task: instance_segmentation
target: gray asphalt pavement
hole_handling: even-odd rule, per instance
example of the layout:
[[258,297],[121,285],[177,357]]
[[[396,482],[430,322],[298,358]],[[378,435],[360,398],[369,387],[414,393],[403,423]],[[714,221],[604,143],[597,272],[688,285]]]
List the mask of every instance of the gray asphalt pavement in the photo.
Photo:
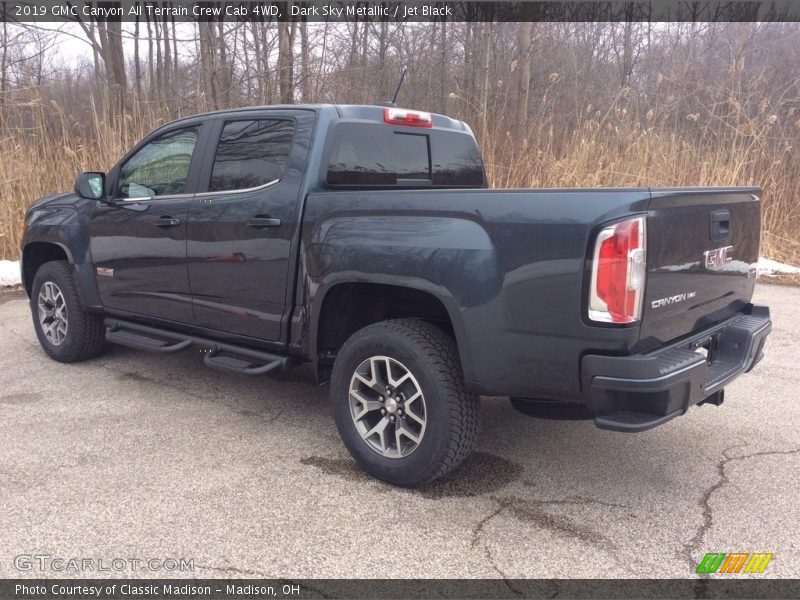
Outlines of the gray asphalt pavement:
[[[309,369],[299,369],[277,379],[240,377],[204,369],[199,351],[165,357],[114,346],[98,360],[67,366],[49,360],[38,346],[24,297],[0,295],[0,577],[41,576],[37,570],[17,571],[14,557],[33,554],[110,560],[117,557],[194,559],[195,577],[684,577],[692,574],[705,552],[774,552],[764,577],[800,577],[800,288],[759,285],[755,300],[772,306],[774,326],[764,363],[729,387],[723,407],[703,406],[649,433],[625,434],[597,430],[591,422],[549,422],[519,415],[505,399],[484,399],[479,452],[447,480],[421,491],[400,490],[372,480],[357,470],[337,436],[325,388],[313,386]],[[160,576],[163,572],[124,570],[121,576]],[[47,576],[82,574],[49,571]]]

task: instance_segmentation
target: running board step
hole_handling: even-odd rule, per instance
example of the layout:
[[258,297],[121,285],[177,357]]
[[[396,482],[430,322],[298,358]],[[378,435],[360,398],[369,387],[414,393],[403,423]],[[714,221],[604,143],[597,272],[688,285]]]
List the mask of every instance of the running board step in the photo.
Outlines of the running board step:
[[155,351],[165,353],[177,352],[192,345],[192,339],[185,339],[181,341],[173,342],[155,337],[144,335],[135,332],[119,329],[115,330],[107,329],[106,335],[106,339],[111,342],[142,350]]
[[230,355],[218,354],[213,351],[204,357],[204,364],[210,368],[221,370],[227,370],[247,375],[260,375],[274,370],[283,366],[284,359],[278,358],[264,364],[260,364],[251,360],[239,358]]
[[219,370],[225,370],[248,375],[259,375],[278,369],[287,369],[294,363],[290,357],[220,342],[213,340],[116,319],[106,319],[106,339],[111,342],[120,344],[137,349],[165,353],[177,352],[195,344],[207,349],[204,358],[205,366]]

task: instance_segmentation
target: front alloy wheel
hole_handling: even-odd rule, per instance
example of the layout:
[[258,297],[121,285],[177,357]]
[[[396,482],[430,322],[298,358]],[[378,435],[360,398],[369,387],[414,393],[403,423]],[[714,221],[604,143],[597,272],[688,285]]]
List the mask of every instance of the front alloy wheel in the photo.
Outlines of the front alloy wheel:
[[38,316],[42,332],[48,341],[55,346],[60,346],[66,339],[69,323],[65,298],[60,288],[53,281],[47,281],[41,286],[38,298]]
[[33,322],[39,342],[46,353],[55,360],[66,363],[81,361],[96,356],[102,352],[105,340],[105,329],[102,315],[98,312],[89,312],[83,308],[79,294],[77,282],[72,266],[64,261],[53,261],[42,264],[36,272],[31,285],[30,304]]

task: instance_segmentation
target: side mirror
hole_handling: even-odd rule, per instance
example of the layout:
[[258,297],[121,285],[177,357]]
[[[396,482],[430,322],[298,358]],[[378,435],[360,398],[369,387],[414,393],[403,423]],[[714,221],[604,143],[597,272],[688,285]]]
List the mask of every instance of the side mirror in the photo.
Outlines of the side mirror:
[[95,200],[99,200],[103,198],[105,194],[105,174],[101,172],[85,172],[78,175],[75,182],[74,191],[80,196],[87,199]]

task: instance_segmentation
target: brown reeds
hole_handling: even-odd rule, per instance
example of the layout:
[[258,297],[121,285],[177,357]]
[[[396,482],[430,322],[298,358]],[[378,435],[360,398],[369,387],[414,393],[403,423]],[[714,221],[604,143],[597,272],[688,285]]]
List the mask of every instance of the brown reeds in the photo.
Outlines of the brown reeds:
[[[505,119],[482,119],[486,129],[477,131],[492,186],[516,188],[658,186],[706,186],[757,185],[763,187],[762,253],[770,257],[800,265],[800,111],[794,108],[798,100],[756,104],[759,108],[748,115],[736,98],[703,112],[679,115],[669,102],[636,109],[624,91],[607,107],[585,106],[580,115],[565,120],[545,89],[524,127]],[[111,168],[115,161],[149,130],[170,118],[143,105],[134,105],[131,114],[109,118],[104,107],[91,110],[91,122],[79,122],[54,101],[44,101],[34,93],[6,111],[0,141],[0,259],[18,257],[22,218],[28,206],[40,196],[70,189],[77,171]],[[501,104],[492,108],[493,114],[509,114]],[[558,85],[558,75],[550,76],[550,86]]]

